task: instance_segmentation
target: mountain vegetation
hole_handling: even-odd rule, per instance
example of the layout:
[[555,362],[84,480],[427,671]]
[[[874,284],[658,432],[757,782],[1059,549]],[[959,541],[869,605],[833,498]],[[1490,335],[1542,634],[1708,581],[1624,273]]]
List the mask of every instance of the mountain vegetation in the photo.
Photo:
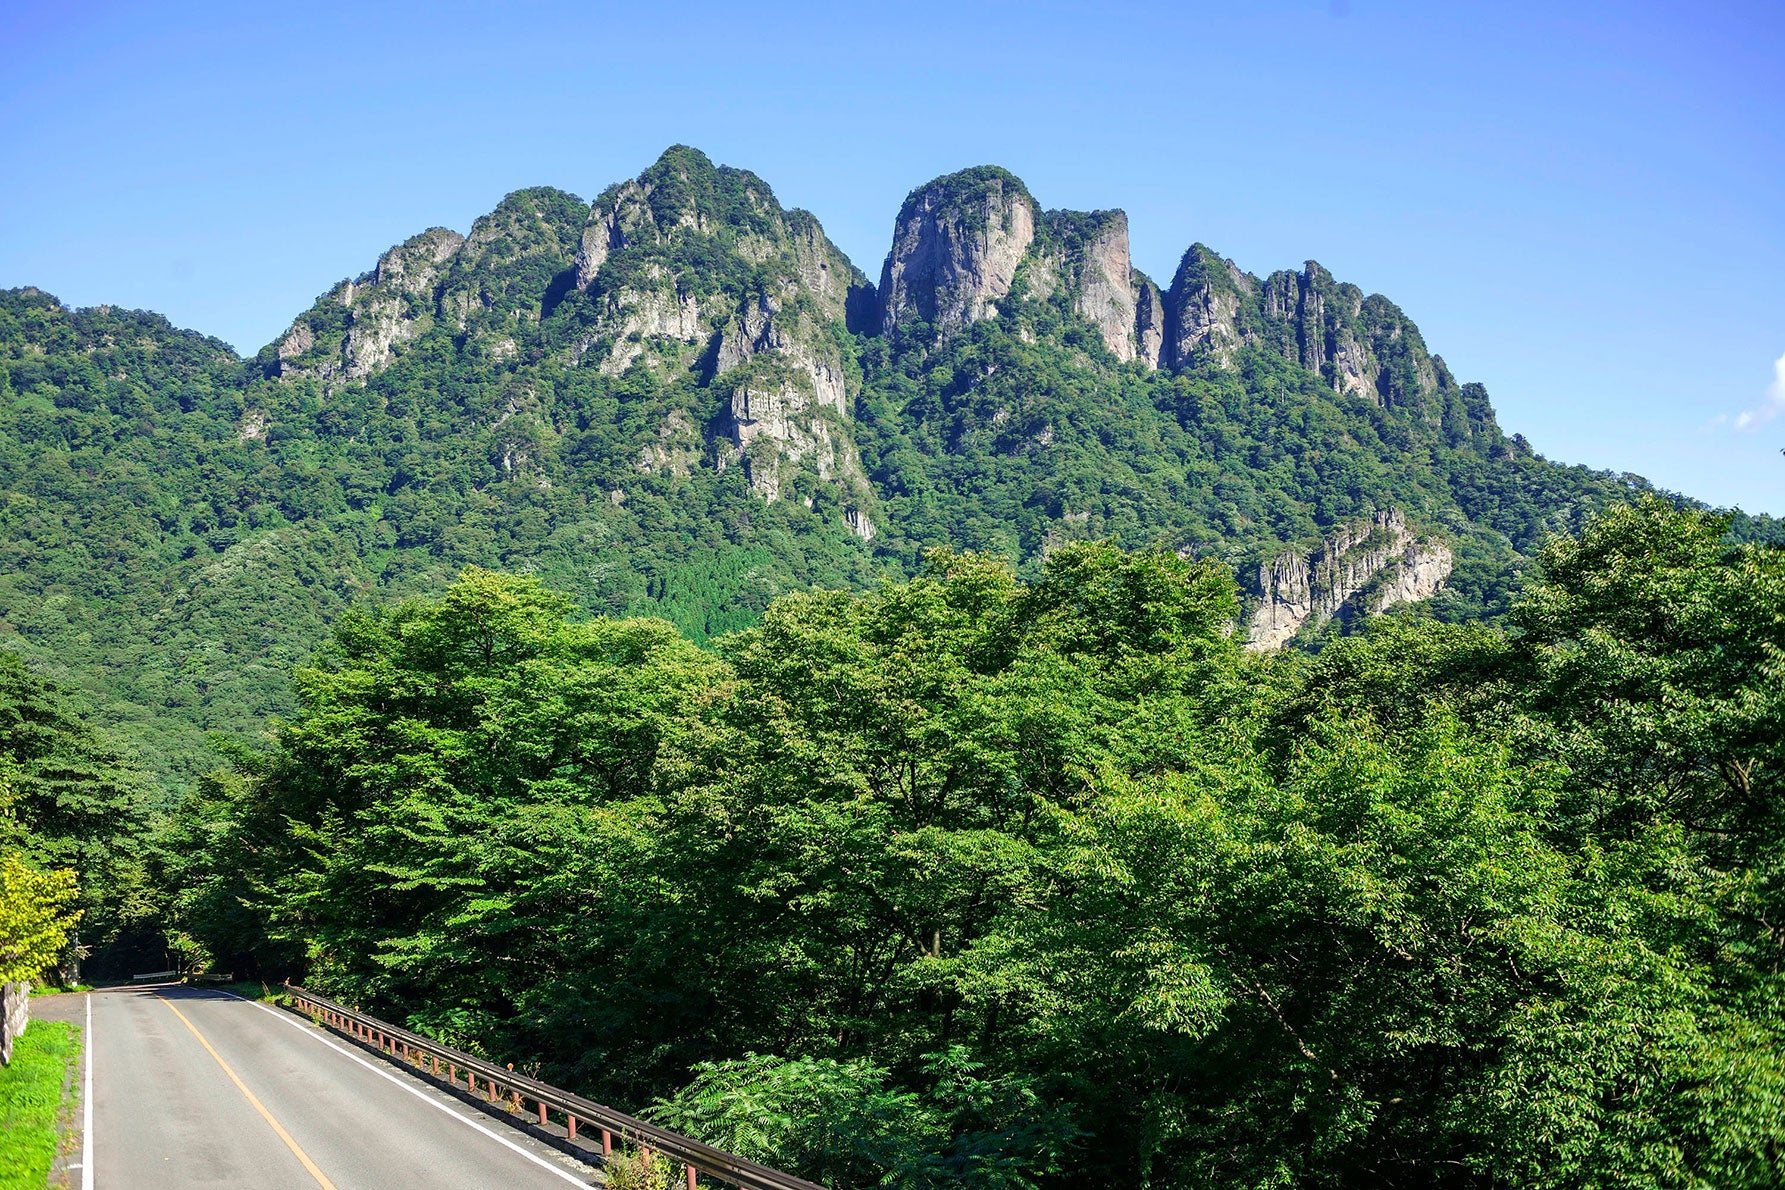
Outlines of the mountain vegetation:
[[762,180],[681,147],[589,204],[549,188],[517,191],[464,235],[436,228],[391,249],[371,272],[335,287],[254,359],[142,312],[68,308],[33,289],[0,293],[0,645],[85,698],[97,723],[131,742],[167,789],[184,790],[214,762],[210,733],[253,744],[268,719],[296,709],[290,678],[349,605],[438,591],[467,564],[538,575],[589,614],[662,615],[697,643],[751,625],[777,595],[805,588],[862,589],[915,574],[933,545],[1003,554],[1029,575],[1049,548],[1083,539],[1218,558],[1237,569],[1255,599],[1259,564],[1390,507],[1457,559],[1429,611],[1451,622],[1499,615],[1542,540],[1647,485],[1547,462],[1499,431],[1480,386],[1456,384],[1400,312],[1313,269],[1257,281],[1196,246],[1166,293],[1129,267],[1122,213],[1043,212],[1010,174],[976,169],[919,188],[905,206],[878,290],[832,246],[810,214],[782,209]]
[[1403,312],[1310,264],[1260,277],[1195,244],[1165,288],[1131,267],[1124,214],[1047,210],[1006,170],[968,169],[912,191],[874,283],[759,178],[680,146],[590,203],[549,187],[517,191],[467,231],[424,230],[327,293],[252,358],[146,312],[70,308],[32,288],[0,293],[0,918],[39,967],[78,911],[91,974],[169,962],[308,983],[415,1028],[837,1187],[1777,1185],[1785,1161],[1779,786],[1785,717],[1785,535],[1771,519],[1710,511],[1638,479],[1552,463],[1500,428],[1485,390],[1455,378]]
[[1244,651],[1227,631],[1238,601],[1224,565],[1090,542],[1058,547],[1026,583],[1002,559],[937,550],[917,579],[867,592],[800,592],[776,599],[758,625],[701,650],[661,619],[575,617],[573,601],[530,579],[471,569],[436,597],[347,614],[317,665],[300,673],[301,709],[271,747],[214,778],[176,814],[173,918],[201,954],[287,972],[410,1026],[627,1106],[649,1105],[665,1123],[837,1186],[1775,1185],[1785,1168],[1785,1013],[1781,1013],[1781,779],[1785,762],[1785,553],[1724,544],[1724,522],[1649,498],[1553,542],[1505,628],[1388,616],[1309,655]]

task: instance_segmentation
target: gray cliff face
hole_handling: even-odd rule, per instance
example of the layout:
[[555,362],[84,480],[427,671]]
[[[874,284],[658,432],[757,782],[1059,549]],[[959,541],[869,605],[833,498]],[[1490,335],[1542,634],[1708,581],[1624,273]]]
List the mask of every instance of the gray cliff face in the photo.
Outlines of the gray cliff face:
[[556,275],[572,266],[584,210],[581,200],[547,187],[511,193],[493,212],[478,219],[467,237],[445,228],[433,228],[384,253],[373,271],[337,285],[294,323],[275,348],[280,376],[318,378],[327,389],[368,378],[388,367],[406,345],[438,325],[450,327],[471,347],[498,361],[513,356],[515,326],[541,318],[543,295],[526,278]]
[[[574,340],[555,349],[563,366],[592,368],[612,377],[642,368],[667,392],[712,391],[728,412],[710,420],[700,400],[672,400],[654,431],[638,445],[634,467],[641,473],[688,475],[700,467],[743,466],[760,498],[778,500],[801,472],[837,487],[847,526],[862,539],[873,537],[876,504],[851,437],[853,328],[872,323],[872,288],[806,212],[784,210],[762,180],[678,145],[637,178],[610,187],[592,204],[548,188],[515,192],[465,235],[435,228],[387,252],[373,272],[338,285],[293,324],[271,353],[279,375],[320,379],[326,391],[370,378],[399,358],[407,345],[431,331],[453,335],[451,350],[480,357],[498,370],[518,359],[534,328],[556,304],[576,296],[580,328]],[[526,392],[493,414],[499,464],[510,475],[526,470],[557,429],[540,418],[538,404]],[[1001,249],[989,263],[991,293],[1014,266]],[[1029,206],[1009,214],[1015,236],[1033,235]]]
[[1137,342],[1137,294],[1130,257],[1128,223],[1124,211],[1109,212],[1102,225],[1084,244],[1077,265],[1073,299],[1075,310],[1098,329],[1109,350],[1121,361],[1128,363],[1140,354]]
[[1441,589],[1455,562],[1452,553],[1443,543],[1419,537],[1407,525],[1400,510],[1386,510],[1370,520],[1343,526],[1307,554],[1292,550],[1260,565],[1258,579],[1259,601],[1250,619],[1246,647],[1259,652],[1282,647],[1308,622],[1319,624],[1336,617],[1379,614],[1392,605],[1425,600]]
[[1435,421],[1447,398],[1454,398],[1459,389],[1440,359],[1429,354],[1416,328],[1396,306],[1378,295],[1366,295],[1356,286],[1336,281],[1327,270],[1311,260],[1299,271],[1279,270],[1260,281],[1198,243],[1187,252],[1164,303],[1169,313],[1166,358],[1178,368],[1208,364],[1231,369],[1242,346],[1255,345],[1321,376],[1334,392],[1384,406],[1418,408]]
[[593,284],[611,254],[624,250],[628,245],[640,241],[655,242],[664,237],[650,200],[654,186],[634,178],[611,187],[593,203],[579,241],[575,262],[574,286],[584,291]]
[[1041,212],[1021,182],[1003,170],[985,166],[941,178],[911,193],[899,215],[879,288],[879,331],[895,334],[903,327],[922,322],[939,335],[998,314],[1020,280],[1025,297],[1041,301],[1064,299],[1073,313],[1095,327],[1109,351],[1123,364],[1138,359],[1156,369],[1164,358],[1167,331],[1164,299],[1155,286],[1132,268],[1127,217],[1121,210]]
[[1135,331],[1138,357],[1152,370],[1168,364],[1167,341],[1168,317],[1162,293],[1154,282],[1137,272],[1135,285],[1136,293],[1136,308]]
[[1233,264],[1198,244],[1187,252],[1174,279],[1170,297],[1168,358],[1177,367],[1190,367],[1209,362],[1221,367],[1231,367],[1245,336],[1241,309],[1253,297],[1254,282]]
[[1376,379],[1382,369],[1363,337],[1365,333],[1360,321],[1365,297],[1356,286],[1338,283],[1318,263],[1309,261],[1300,274],[1282,270],[1266,280],[1266,314],[1286,324],[1281,328],[1273,327],[1265,332],[1284,358],[1326,378],[1336,392],[1360,397],[1377,405],[1382,403]]
[[447,265],[462,247],[466,238],[446,228],[432,228],[385,252],[372,272],[339,284],[319,301],[317,309],[335,314],[314,321],[345,325],[345,332],[325,330],[320,336],[311,321],[298,320],[276,346],[282,376],[313,376],[326,382],[362,380],[388,365],[397,347],[416,338],[431,326],[436,312],[436,290]]
[[1018,267],[1035,238],[1038,209],[1019,180],[1001,170],[982,168],[944,177],[910,194],[898,217],[893,244],[883,268],[880,288],[882,329],[888,333],[919,319],[942,333],[996,314],[999,302],[1008,295]]
[[[804,464],[813,468],[821,482],[841,482],[850,488],[866,483],[848,440],[846,424],[825,414],[808,372],[766,355],[724,378],[730,393],[731,432],[735,450],[728,460],[742,464],[753,492],[770,503],[782,497],[786,478]],[[859,521],[866,523],[865,515],[857,513]],[[860,533],[855,520],[850,527]]]
[[[703,444],[692,420],[666,427],[638,462],[641,470],[689,467],[704,452],[719,470],[741,465],[755,494],[768,502],[783,498],[790,480],[803,470],[840,489],[850,529],[864,538],[872,536],[872,497],[850,433],[851,400],[846,337],[838,333],[866,282],[805,211],[784,211],[754,175],[718,168],[691,150],[672,150],[643,175],[606,191],[590,210],[575,260],[575,284],[591,297],[599,313],[574,350],[579,361],[613,375],[643,366],[667,383],[690,372],[724,395],[728,414],[716,440]],[[737,292],[676,270],[676,259],[730,254],[749,266],[734,273],[750,279]],[[722,191],[752,215],[743,229],[728,226],[708,209],[702,196]]]

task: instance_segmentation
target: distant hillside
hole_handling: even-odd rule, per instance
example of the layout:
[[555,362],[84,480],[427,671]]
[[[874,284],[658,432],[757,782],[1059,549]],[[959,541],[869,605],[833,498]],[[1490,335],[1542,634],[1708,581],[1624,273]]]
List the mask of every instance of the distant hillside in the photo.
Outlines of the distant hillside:
[[252,360],[150,313],[68,308],[30,288],[0,293],[0,643],[87,694],[100,720],[131,736],[172,787],[213,763],[205,732],[252,740],[266,718],[292,709],[289,675],[324,640],[327,624],[350,602],[437,589],[467,563],[538,574],[594,612],[665,615],[697,641],[750,624],[775,594],[804,586],[861,587],[912,573],[932,545],[1001,552],[1030,567],[1053,545],[1089,537],[1225,558],[1248,596],[1241,629],[1260,648],[1314,637],[1391,606],[1416,604],[1447,620],[1496,616],[1542,538],[1648,486],[1639,479],[1552,464],[1500,429],[1482,387],[1457,381],[1398,307],[1335,280],[1317,265],[1258,278],[1196,244],[1166,289],[1131,268],[1123,213],[1047,211],[1007,172],[987,166],[935,180],[910,194],[876,286],[835,248],[811,214],[782,208],[764,181],[680,146],[591,203],[548,187],[515,192],[468,231],[425,230],[332,289]]

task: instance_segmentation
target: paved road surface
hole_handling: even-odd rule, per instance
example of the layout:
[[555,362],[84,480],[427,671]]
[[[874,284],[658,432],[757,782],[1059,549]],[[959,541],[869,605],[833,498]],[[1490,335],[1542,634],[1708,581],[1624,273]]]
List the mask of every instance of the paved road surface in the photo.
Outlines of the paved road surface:
[[213,991],[167,986],[102,991],[92,994],[94,1190],[193,1190],[201,1187],[366,1190],[404,1187],[547,1190],[594,1183],[585,1167],[286,1013]]

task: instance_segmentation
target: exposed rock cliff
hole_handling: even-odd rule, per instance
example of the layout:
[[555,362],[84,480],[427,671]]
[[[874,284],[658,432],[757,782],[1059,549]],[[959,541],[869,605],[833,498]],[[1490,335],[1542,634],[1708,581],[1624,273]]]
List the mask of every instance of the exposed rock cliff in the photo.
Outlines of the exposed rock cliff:
[[[783,209],[767,185],[747,171],[718,167],[697,151],[677,145],[638,177],[609,188],[592,204],[547,188],[515,192],[474,224],[468,236],[435,228],[387,252],[373,272],[339,285],[296,321],[272,352],[271,366],[285,377],[318,377],[328,388],[367,379],[390,365],[406,345],[435,329],[452,339],[449,350],[497,369],[551,352],[565,367],[588,367],[612,378],[642,367],[668,398],[656,424],[635,444],[637,472],[686,476],[699,467],[746,466],[753,491],[773,501],[801,471],[837,487],[849,528],[859,536],[872,536],[872,498],[849,431],[854,344],[848,333],[872,299],[872,286],[830,242],[811,214]],[[491,419],[501,432],[493,450],[506,476],[539,457],[538,440],[557,432],[539,419],[534,402],[523,401]],[[536,331],[563,302],[571,300],[574,317],[544,338]],[[1034,235],[1025,196],[1012,224],[1023,238]],[[1009,267],[992,262],[988,293],[1009,281]],[[717,418],[699,408],[703,391],[720,398]]]
[[1337,616],[1374,615],[1395,604],[1423,600],[1436,593],[1450,573],[1454,562],[1450,549],[1440,542],[1420,538],[1408,527],[1400,510],[1379,511],[1373,519],[1343,526],[1307,554],[1292,550],[1260,565],[1258,576],[1259,600],[1248,628],[1247,647],[1259,651],[1282,647],[1306,622],[1322,623]]
[[[673,148],[639,178],[611,188],[592,205],[575,260],[574,282],[589,298],[595,316],[575,347],[578,358],[614,375],[642,365],[667,383],[692,371],[700,384],[725,394],[725,410],[711,454],[717,468],[743,465],[753,491],[770,502],[783,497],[787,484],[802,470],[839,489],[852,531],[868,537],[872,499],[850,435],[850,344],[843,331],[866,283],[808,213],[782,209],[765,183],[748,172],[717,167],[693,149]],[[672,436],[683,445],[652,443],[640,469],[686,455],[692,423]]]
[[1231,366],[1246,331],[1241,311],[1254,292],[1251,278],[1198,243],[1185,254],[1171,288],[1168,357],[1175,366],[1188,367],[1207,362]]
[[1037,296],[1050,296],[1056,286],[1064,286],[1074,313],[1092,323],[1113,355],[1125,363],[1140,356],[1137,309],[1141,291],[1130,259],[1128,225],[1125,213],[1120,210],[1085,212],[1059,210],[1045,213],[1046,244],[1039,245],[1030,283]]
[[580,199],[552,188],[537,188],[509,194],[493,212],[478,219],[467,237],[445,228],[433,228],[384,253],[373,271],[337,285],[296,321],[276,347],[277,371],[284,377],[315,377],[328,386],[365,379],[385,369],[401,349],[439,323],[451,328],[476,348],[499,360],[514,352],[513,323],[539,321],[552,278],[571,267],[586,208]]
[[1385,297],[1364,294],[1357,286],[1338,282],[1316,262],[1308,261],[1300,272],[1282,270],[1260,280],[1198,243],[1186,252],[1165,302],[1169,331],[1164,356],[1177,367],[1187,368],[1205,364],[1232,368],[1242,345],[1256,345],[1321,376],[1335,393],[1356,397],[1377,405],[1410,410],[1433,424],[1446,424],[1453,441],[1492,428],[1492,415],[1484,400],[1457,385],[1440,358],[1429,353],[1415,325]]
[[1127,217],[1123,211],[1040,210],[1021,181],[999,168],[983,167],[942,177],[910,194],[895,224],[893,244],[881,273],[879,329],[891,333],[920,322],[939,335],[999,313],[1021,274],[1025,279],[1024,296],[1045,301],[1057,298],[1095,328],[1110,351],[1121,363],[1139,359],[1157,368],[1165,355],[1166,331],[1165,301],[1155,285],[1132,268]]
[[466,237],[445,228],[432,228],[385,252],[372,272],[338,284],[292,326],[276,347],[281,375],[314,376],[325,381],[364,379],[389,363],[394,348],[419,336],[431,323],[436,310],[436,291],[445,266],[462,246]]
[[[823,413],[823,401],[802,361],[765,354],[725,376],[724,382],[730,391],[731,432],[735,450],[720,459],[722,466],[731,459],[743,465],[752,490],[769,502],[781,497],[788,476],[808,464],[821,482],[844,482],[852,493],[866,485],[849,442],[846,423]],[[850,528],[862,533],[854,519]],[[856,518],[866,524],[865,514]]]
[[1038,208],[1020,180],[997,167],[980,167],[937,179],[909,194],[897,218],[892,247],[883,267],[880,288],[882,330],[889,332],[919,320],[943,332],[996,314],[999,301],[1008,294],[1017,269],[1035,238]]
[[1138,356],[1151,368],[1157,369],[1169,362],[1167,355],[1167,325],[1168,317],[1163,295],[1155,283],[1144,275],[1137,272],[1135,276],[1136,308],[1135,332]]

